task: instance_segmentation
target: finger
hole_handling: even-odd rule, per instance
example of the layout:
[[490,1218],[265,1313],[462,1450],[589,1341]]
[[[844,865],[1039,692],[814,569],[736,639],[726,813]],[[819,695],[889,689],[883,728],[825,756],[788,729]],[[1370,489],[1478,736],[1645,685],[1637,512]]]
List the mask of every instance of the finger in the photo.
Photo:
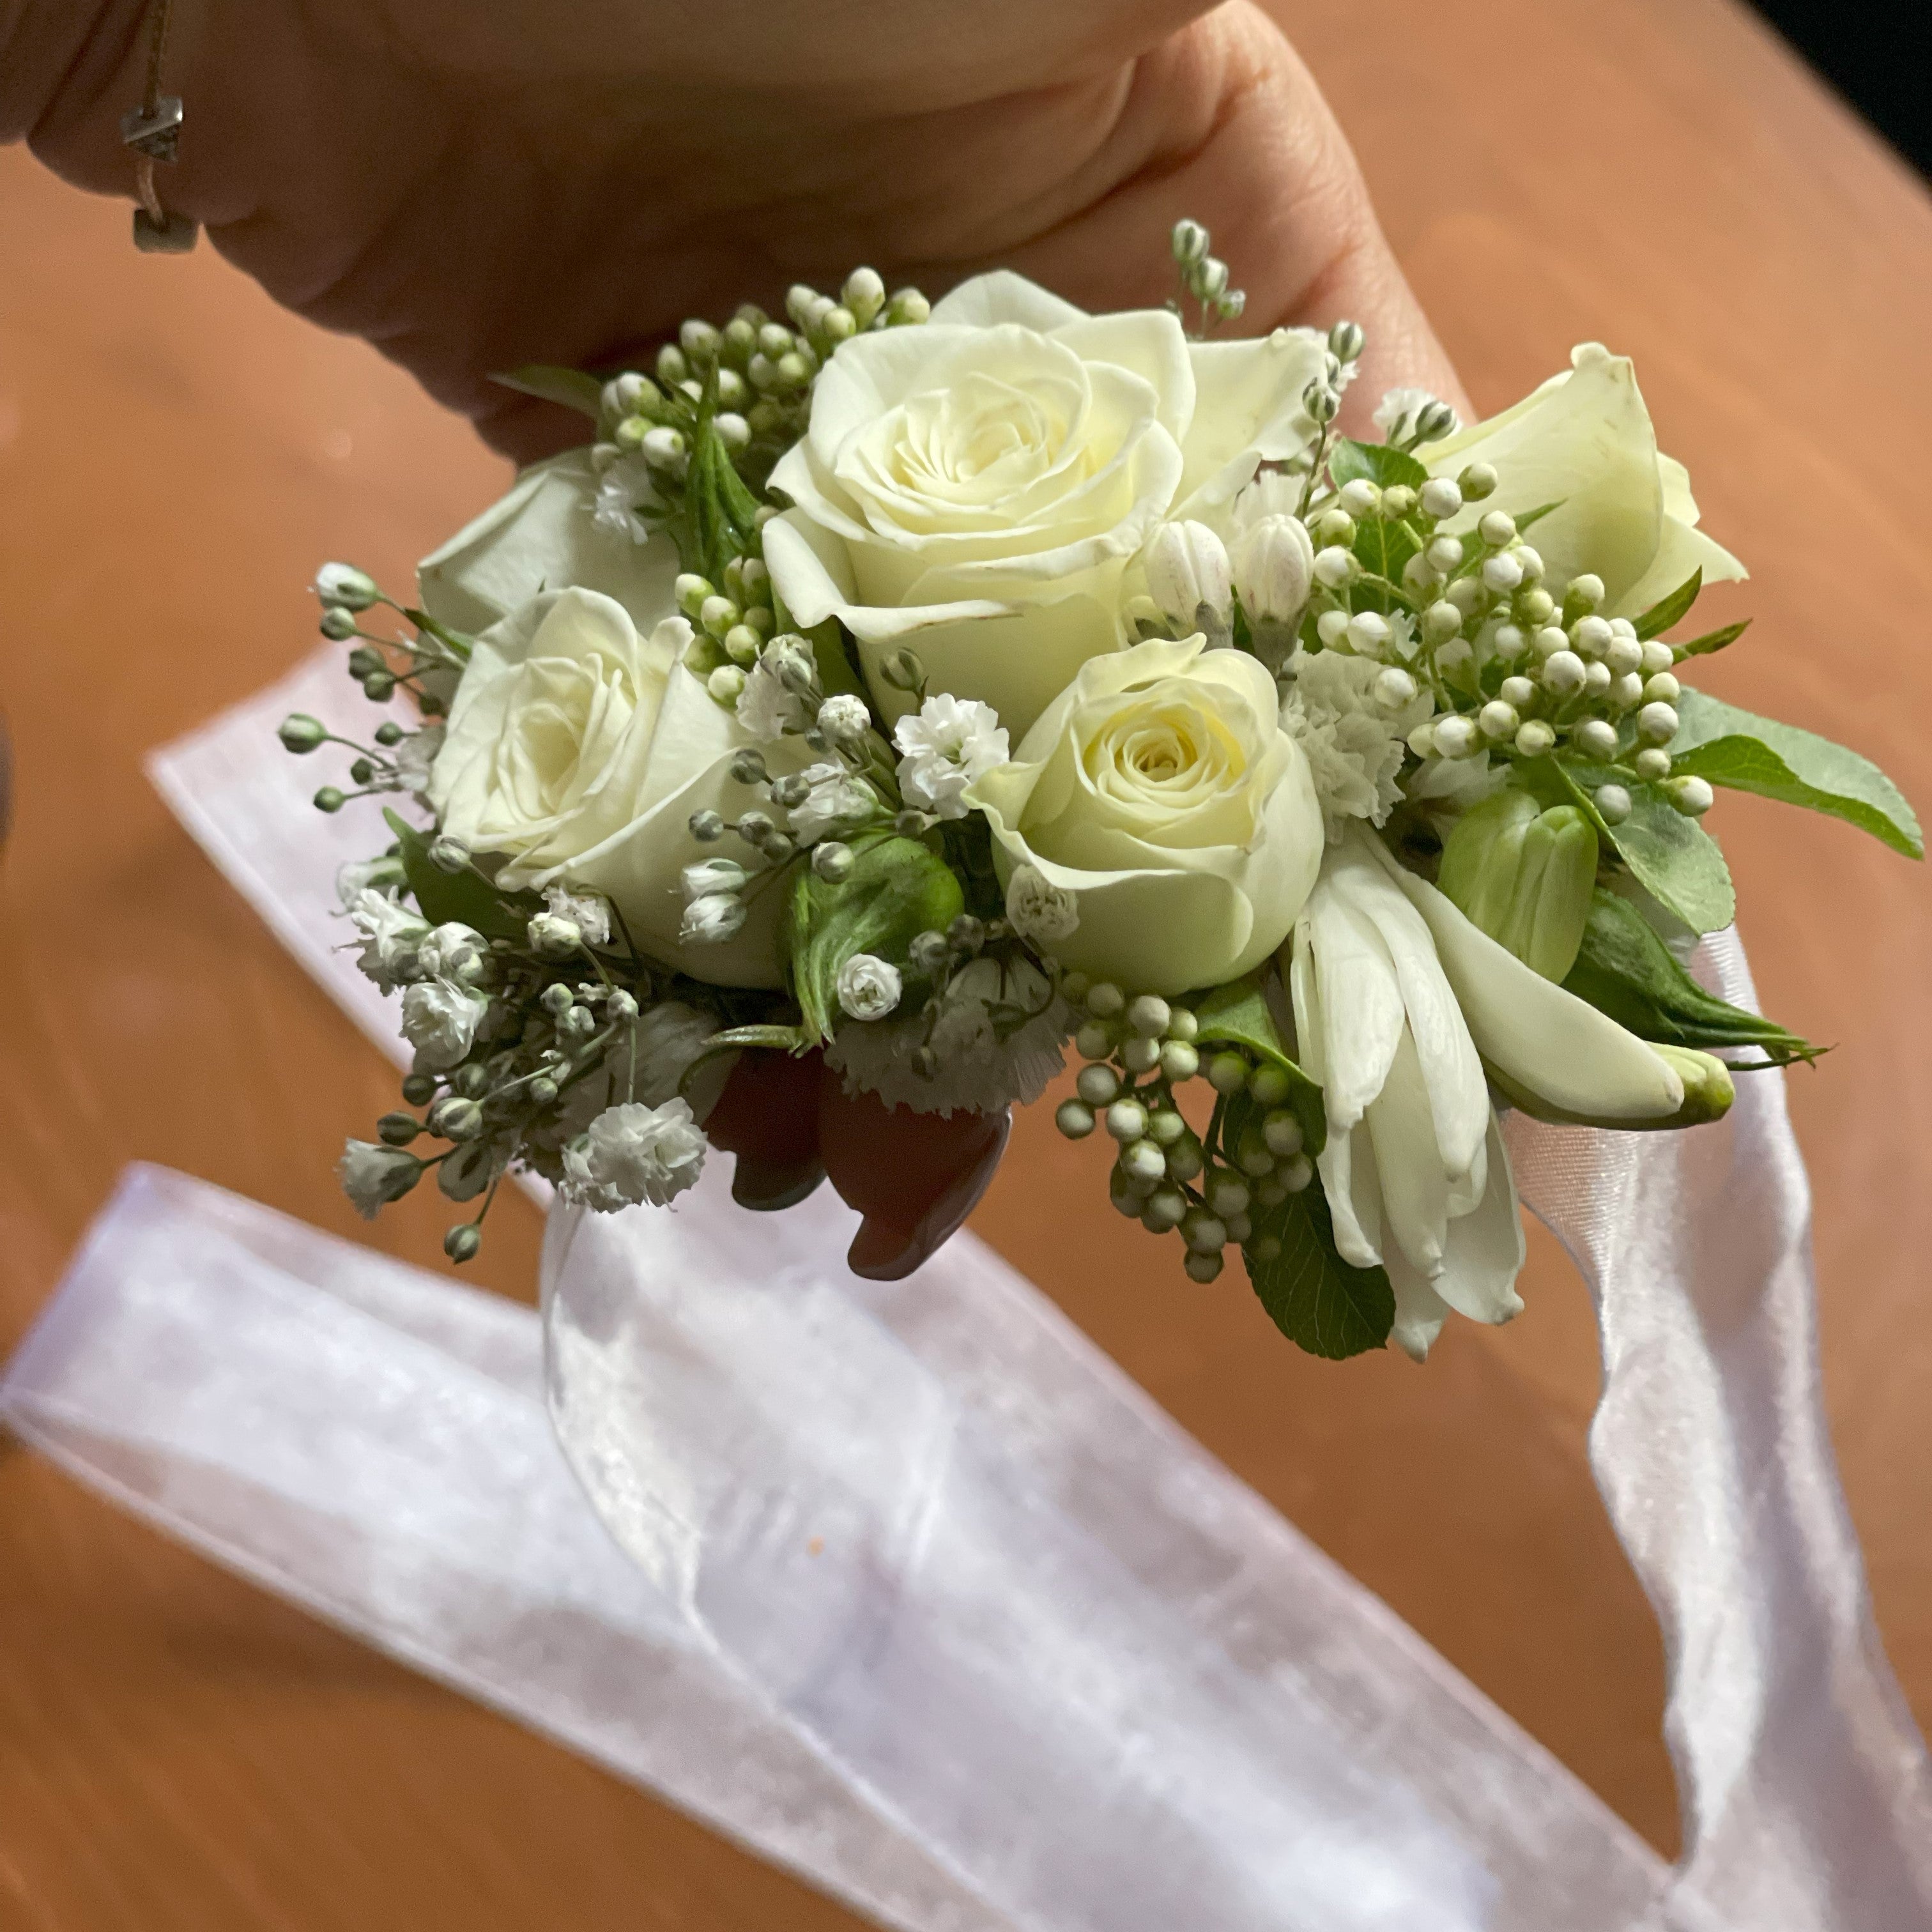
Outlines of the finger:
[[752,1049],[740,1054],[718,1101],[704,1121],[706,1136],[714,1147],[736,1156],[732,1195],[740,1205],[756,1210],[773,1210],[795,1204],[810,1194],[825,1177],[818,1148],[819,1090],[824,1070],[817,1052],[800,1056]]
[[865,1217],[848,1257],[854,1273],[872,1280],[897,1280],[914,1271],[956,1231],[982,1196],[997,1168],[1010,1130],[1009,1114],[958,1112],[948,1117],[886,1106],[874,1094],[845,1095],[837,1082],[828,1078],[821,1094],[820,1146],[829,1174],[842,1197]]
[[1017,250],[1016,265],[1092,308],[1138,305],[1167,293],[1168,264],[1149,257],[1176,220],[1189,216],[1205,221],[1249,304],[1232,332],[1249,335],[1285,322],[1326,326],[1346,316],[1364,327],[1369,345],[1343,421],[1364,421],[1385,388],[1401,383],[1427,387],[1468,416],[1467,396],[1384,238],[1354,153],[1315,82],[1274,20],[1246,0],[1237,0],[1172,38],[1140,62],[1108,138],[1062,191],[1064,215],[1050,230]]

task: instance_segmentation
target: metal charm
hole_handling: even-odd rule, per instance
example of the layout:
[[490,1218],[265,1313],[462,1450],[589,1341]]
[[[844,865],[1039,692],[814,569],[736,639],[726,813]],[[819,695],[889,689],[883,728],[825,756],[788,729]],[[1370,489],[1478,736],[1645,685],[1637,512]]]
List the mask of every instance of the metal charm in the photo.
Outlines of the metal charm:
[[120,128],[124,145],[158,162],[172,164],[177,160],[180,134],[183,121],[183,105],[179,96],[163,96],[152,104],[131,110],[121,118]]
[[146,206],[138,205],[133,210],[133,238],[135,247],[142,252],[174,254],[189,253],[195,248],[200,232],[200,222],[189,215],[164,209],[158,220]]

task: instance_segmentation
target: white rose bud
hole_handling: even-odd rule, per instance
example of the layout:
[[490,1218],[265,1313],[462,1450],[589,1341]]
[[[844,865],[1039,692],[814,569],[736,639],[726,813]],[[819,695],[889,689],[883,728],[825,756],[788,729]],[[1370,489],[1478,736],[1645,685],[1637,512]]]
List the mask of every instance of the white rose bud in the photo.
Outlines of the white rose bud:
[[865,700],[854,694],[838,694],[826,699],[819,709],[816,722],[820,729],[836,742],[854,744],[864,738],[871,725],[871,712]]
[[354,566],[334,561],[323,565],[318,572],[314,588],[323,605],[359,613],[380,601],[381,592],[374,578]]
[[1210,646],[1226,642],[1232,628],[1231,562],[1220,538],[1205,525],[1192,520],[1162,524],[1148,545],[1144,561],[1149,593],[1162,610],[1184,633],[1199,630],[1207,635]]
[[835,986],[840,1008],[848,1016],[863,1022],[886,1018],[898,1005],[903,990],[902,975],[891,964],[874,956],[861,952],[852,956],[840,968]]
[[542,956],[560,958],[575,952],[583,941],[584,934],[575,921],[548,912],[536,915],[529,922],[526,937],[532,950]]

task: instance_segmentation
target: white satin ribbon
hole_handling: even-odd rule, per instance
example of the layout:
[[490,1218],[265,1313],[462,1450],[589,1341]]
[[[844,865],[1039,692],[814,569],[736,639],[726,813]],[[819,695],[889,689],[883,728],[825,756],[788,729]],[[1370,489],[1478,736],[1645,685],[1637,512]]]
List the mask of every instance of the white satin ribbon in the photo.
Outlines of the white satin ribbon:
[[[1673,1663],[1670,1731],[1689,1808],[1687,1863],[1676,1875],[1410,1631],[1179,1431],[1029,1286],[967,1236],[903,1285],[860,1284],[835,1263],[850,1221],[826,1198],[771,1221],[733,1214],[714,1179],[675,1214],[553,1222],[545,1250],[550,1404],[564,1454],[635,1568],[611,1564],[535,1415],[531,1317],[183,1184],[138,1183],[105,1222],[5,1385],[8,1414],[74,1468],[239,1568],[619,1769],[895,1925],[1066,1932],[1389,1926],[1916,1932],[1932,1922],[1932,1817],[1925,1755],[1882,1659],[1817,1407],[1803,1180],[1774,1076],[1758,1078],[1724,1126],[1640,1140],[1516,1126],[1512,1147],[1526,1191],[1577,1253],[1602,1309],[1607,1382],[1592,1450],[1612,1516],[1664,1618]],[[155,778],[214,858],[329,989],[394,1052],[392,1016],[341,955],[326,882],[364,836],[312,811],[272,734],[287,710],[330,710],[340,673],[327,659],[163,755]],[[472,1430],[500,1444],[480,1482],[462,1444]]]
[[[1736,1102],[1724,1122],[1676,1134],[1615,1134],[1510,1121],[1510,1153],[1523,1196],[1566,1246],[1597,1300],[1605,1382],[1589,1437],[1592,1465],[1612,1520],[1662,1624],[1670,1681],[1665,1732],[1678,1774],[1686,1842],[1683,1887],[1721,1904],[1739,1926],[1798,1932],[1831,1928],[1919,1932],[1932,1925],[1932,1774],[1925,1748],[1882,1652],[1826,1425],[1817,1362],[1809,1184],[1789,1119],[1781,1075],[1740,1074]],[[1706,942],[1700,974],[1724,998],[1756,1010],[1755,988],[1733,931]]]

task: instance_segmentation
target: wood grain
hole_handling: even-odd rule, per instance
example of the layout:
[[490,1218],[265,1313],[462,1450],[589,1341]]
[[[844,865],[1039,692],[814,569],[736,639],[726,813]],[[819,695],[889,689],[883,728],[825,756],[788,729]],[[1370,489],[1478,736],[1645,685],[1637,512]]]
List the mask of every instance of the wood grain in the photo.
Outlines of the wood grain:
[[[0,880],[0,1348],[17,1339],[126,1160],[160,1160],[430,1266],[441,1219],[426,1200],[363,1229],[330,1178],[341,1136],[391,1103],[385,1067],[206,865],[142,779],[140,754],[263,683],[311,646],[314,565],[347,554],[392,575],[500,488],[500,465],[370,352],[296,324],[210,256],[160,262],[129,251],[123,209],[74,197],[14,151],[1,156],[0,516],[0,692],[15,742],[16,827]],[[1373,14],[1296,10],[1294,31],[1357,141],[1394,242],[1482,406],[1512,400],[1591,335],[1635,354],[1667,446],[1690,464],[1708,524],[1756,572],[1724,605],[1757,616],[1750,646],[1712,667],[1718,692],[1857,745],[1932,803],[1921,592],[1931,564],[1915,466],[1932,438],[1932,211],[1920,186],[1745,16],[1720,0],[1606,0],[1442,8],[1394,0]],[[0,1444],[0,1925],[47,1932],[416,1932],[428,1928],[836,1928],[850,1916],[644,1796],[213,1570]],[[1382,1358],[1334,1368],[1295,1355],[1238,1286],[1179,1284],[1166,1251],[1099,1208],[1091,1152],[1059,1142],[1036,1108],[976,1223],[1192,1429],[1666,1850],[1674,1838],[1655,1629],[1603,1521],[1582,1454],[1597,1366],[1586,1298],[1546,1240],[1535,1246],[1523,1319],[1499,1334],[1454,1327],[1425,1370]],[[1836,1051],[1792,1091],[1819,1198],[1821,1321],[1834,1430],[1889,1648],[1922,1721],[1932,1720],[1932,1441],[1919,1389],[1932,1360],[1920,1313],[1932,1232],[1932,1052],[1927,1024],[1932,896],[1923,874],[1848,829],[1742,800],[1720,814],[1767,1006]],[[491,1286],[527,1294],[537,1221],[512,1201],[480,1268]]]

